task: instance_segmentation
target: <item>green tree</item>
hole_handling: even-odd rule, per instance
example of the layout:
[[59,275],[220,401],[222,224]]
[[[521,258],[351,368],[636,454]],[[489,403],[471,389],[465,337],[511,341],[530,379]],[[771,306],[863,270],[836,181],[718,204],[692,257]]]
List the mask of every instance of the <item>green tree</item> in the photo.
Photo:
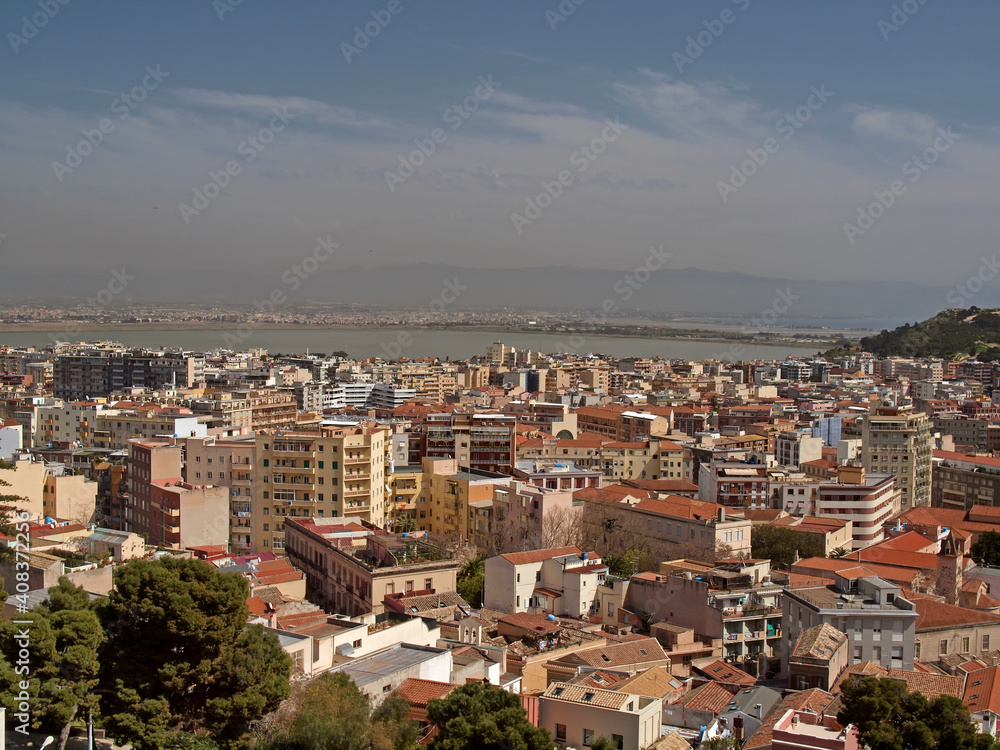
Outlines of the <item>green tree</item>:
[[866,677],[847,680],[842,687],[842,707],[836,719],[843,725],[853,724],[857,731],[860,743],[872,750],[994,750],[996,745],[990,736],[977,734],[968,709],[960,700],[952,696],[942,696],[929,701],[921,693],[909,693],[904,682],[885,678]]
[[372,713],[370,700],[347,675],[340,673],[326,673],[308,683],[293,698],[296,707],[260,745],[261,750],[408,750],[416,745],[418,737],[418,724],[406,718],[410,705],[391,695]]
[[751,553],[754,558],[771,560],[772,568],[787,570],[794,561],[796,552],[803,558],[826,556],[823,539],[819,535],[796,531],[792,528],[760,523],[753,526],[751,540]]
[[480,554],[467,561],[460,570],[457,577],[457,590],[464,600],[474,607],[482,606],[483,587],[485,580],[485,557]]
[[101,612],[109,638],[102,660],[101,683],[107,694],[103,724],[119,742],[130,742],[139,750],[158,748],[178,732],[208,733],[224,747],[241,747],[249,738],[249,724],[277,707],[289,694],[290,660],[277,643],[276,637],[259,627],[247,627],[249,587],[241,575],[223,573],[199,560],[167,558],[158,561],[136,560],[115,570],[115,587]]
[[[98,649],[105,637],[100,621],[87,596],[80,598],[75,587],[63,576],[57,586],[49,590],[50,598],[66,591],[72,598],[67,598],[59,610],[51,611],[43,606],[18,617],[19,621],[30,621],[30,626],[3,620],[0,626],[3,653],[0,659],[0,693],[9,714],[16,713],[21,680],[27,681],[32,709],[33,728],[59,735],[58,748],[65,747],[71,724],[83,711],[97,709],[96,700],[92,692],[97,685],[99,672]],[[27,665],[19,657],[21,647],[30,651]]]
[[976,543],[972,546],[971,553],[972,558],[983,565],[996,566],[1000,566],[1000,532],[990,531],[982,533]]
[[648,553],[638,549],[630,549],[620,555],[611,555],[604,558],[609,567],[610,574],[619,578],[626,579],[639,572],[647,571],[652,567],[653,559]]
[[602,735],[595,738],[590,745],[590,750],[618,750],[618,744],[609,737]]
[[551,750],[553,742],[548,730],[534,727],[530,722],[518,696],[483,682],[472,682],[456,689],[443,698],[430,701],[427,707],[430,722],[437,727],[438,733],[430,745],[430,750],[466,750],[503,747],[507,750]]

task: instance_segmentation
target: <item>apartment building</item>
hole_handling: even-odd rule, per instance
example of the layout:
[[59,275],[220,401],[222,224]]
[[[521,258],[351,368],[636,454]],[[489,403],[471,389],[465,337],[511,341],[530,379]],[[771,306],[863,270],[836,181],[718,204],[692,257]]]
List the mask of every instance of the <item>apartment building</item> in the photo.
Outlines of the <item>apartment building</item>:
[[422,521],[417,520],[421,498],[425,501],[425,513],[430,482],[429,475],[425,474],[421,466],[409,466],[404,464],[391,465],[392,470],[388,477],[389,494],[386,510],[386,528],[396,531],[427,530],[426,518]]
[[568,461],[583,469],[595,469],[602,472],[602,458],[601,451],[603,444],[614,441],[599,438],[563,439],[551,438],[536,438],[522,443],[517,449],[517,461],[524,460],[550,459],[557,461]]
[[135,408],[119,408],[116,404],[116,408],[98,411],[92,430],[92,444],[97,447],[114,450],[125,449],[133,439],[154,440],[159,438],[199,436],[203,437],[207,435],[207,426],[205,418],[195,415],[187,408],[176,406],[163,407],[152,405]]
[[798,467],[804,462],[817,460],[822,458],[823,439],[819,437],[812,437],[811,432],[801,431],[785,431],[774,434],[774,453],[776,463],[781,466]]
[[644,750],[660,740],[663,703],[661,698],[637,695],[622,691],[607,690],[584,685],[555,682],[538,699],[538,726],[549,730],[558,747],[590,747],[598,736],[606,736],[622,750]]
[[53,392],[55,397],[69,401],[78,401],[107,396],[114,392],[130,388],[157,390],[168,387],[191,387],[202,378],[204,370],[204,358],[187,353],[105,350],[98,350],[71,354],[59,354],[53,361]]
[[515,463],[515,452],[516,416],[501,414],[458,414],[429,414],[424,422],[423,431],[426,442],[424,455],[428,458],[457,459],[459,467],[496,472],[509,472]]
[[762,509],[768,507],[770,489],[766,467],[742,463],[714,461],[708,464],[702,463],[699,468],[699,499],[721,505],[728,508],[739,508]]
[[39,407],[35,410],[36,416],[32,437],[32,446],[39,447],[57,443],[77,443],[81,445],[94,445],[94,431],[97,426],[97,416],[108,407],[105,403],[96,401],[77,401],[56,405]]
[[391,446],[387,429],[351,423],[329,423],[314,431],[271,432],[257,433],[255,437],[256,471],[257,476],[252,514],[253,528],[251,536],[254,551],[272,551],[280,554],[285,547],[284,524],[288,518],[353,518],[379,526],[384,525],[386,508],[386,475]]
[[859,550],[884,539],[884,523],[901,511],[901,493],[896,484],[896,477],[882,474],[867,475],[861,467],[841,467],[836,484],[823,484],[818,487],[818,496],[816,502],[816,515],[851,522],[852,550]]
[[206,545],[227,546],[229,539],[229,500],[227,488],[204,483],[193,484],[182,481],[182,447],[163,441],[132,440],[129,444],[129,462],[128,467],[129,493],[124,505],[124,530],[142,535],[150,544],[175,549]]
[[353,616],[369,613],[384,614],[386,596],[398,593],[414,593],[429,594],[455,591],[460,564],[448,550],[430,544],[418,534],[388,534],[341,519],[321,518],[290,518],[286,520],[287,554],[292,564],[306,573],[307,599],[327,610]]
[[691,479],[691,458],[680,444],[669,441],[652,438],[639,442],[606,442],[601,448],[601,461],[605,476],[615,480],[638,479]]
[[273,431],[294,428],[297,423],[298,409],[294,394],[272,388],[252,389],[246,394],[250,404],[251,420],[251,427],[253,431]]
[[971,456],[960,453],[934,450],[933,455],[932,484],[932,496],[931,503],[934,507],[970,510],[976,505],[995,506],[1000,504],[1000,459],[986,456]]
[[862,417],[862,459],[865,470],[871,474],[890,474],[896,477],[896,486],[900,489],[903,508],[931,505],[931,461],[932,439],[927,415],[921,412],[914,412],[910,407],[890,407],[882,406],[875,409],[873,414]]
[[873,661],[887,668],[913,670],[915,634],[918,612],[913,602],[903,597],[901,587],[873,575],[859,563],[859,567],[848,568],[834,572],[834,585],[787,589],[784,594],[782,628],[785,634],[782,650],[782,673],[788,675],[788,655],[793,654],[801,633],[826,623],[849,637],[850,664]]
[[248,435],[253,429],[251,401],[246,391],[221,391],[207,394],[189,400],[188,405],[194,414],[207,417],[205,424],[213,434],[227,437],[232,436]]
[[418,499],[416,528],[468,540],[475,534],[470,515],[470,506],[478,502],[491,499],[494,485],[506,486],[510,481],[509,475],[493,472],[460,468],[456,459],[424,459],[423,465],[428,491]]
[[246,550],[256,548],[253,539],[253,521],[254,499],[256,495],[256,441],[254,437],[228,439],[211,437],[189,437],[175,440],[183,449],[183,473],[185,481],[192,484],[212,483],[226,488],[229,494],[229,538],[232,550]]

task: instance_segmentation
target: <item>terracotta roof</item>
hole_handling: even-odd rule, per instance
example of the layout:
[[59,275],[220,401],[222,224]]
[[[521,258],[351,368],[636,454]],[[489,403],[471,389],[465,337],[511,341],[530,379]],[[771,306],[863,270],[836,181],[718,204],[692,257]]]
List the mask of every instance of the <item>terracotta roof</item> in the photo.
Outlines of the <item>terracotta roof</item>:
[[982,623],[1000,624],[1000,615],[991,614],[944,603],[918,593],[912,593],[907,596],[915,605],[918,615],[915,625],[916,632],[921,632],[940,629],[948,629],[964,625]]
[[583,488],[573,493],[574,499],[606,503],[619,503],[628,496],[639,499],[652,497],[653,493],[647,490],[619,485],[609,485],[601,488],[593,487]]
[[566,547],[554,548],[505,554],[501,555],[502,558],[514,565],[518,565],[542,562],[547,560],[566,555],[579,555],[584,551],[577,546],[568,546]]
[[695,670],[713,680],[725,683],[734,684],[744,687],[752,686],[756,684],[756,679],[747,673],[727,663],[720,659],[701,665],[692,665]]
[[618,692],[577,684],[561,682],[555,682],[548,687],[542,697],[546,698],[619,710],[628,702],[634,698],[631,694]]
[[962,677],[932,673],[922,670],[906,670],[884,667],[872,660],[850,665],[838,678],[831,691],[835,694],[839,694],[845,681],[853,677],[863,677],[870,676],[900,680],[905,683],[909,692],[920,692],[930,700],[943,695],[961,697],[963,681]]
[[612,689],[642,695],[661,698],[683,689],[684,685],[681,681],[671,675],[668,669],[662,666],[656,666],[615,684]]
[[627,679],[626,675],[623,673],[604,670],[598,670],[590,672],[584,673],[575,676],[566,682],[573,684],[580,684],[603,689],[613,689],[617,684],[622,682]]
[[732,700],[737,691],[727,689],[720,683],[713,681],[691,691],[678,702],[688,709],[710,711],[716,715],[720,714]]
[[966,677],[963,701],[972,713],[977,713],[985,710],[989,710],[1000,714],[1000,667],[994,666],[972,672]]
[[830,660],[833,655],[847,640],[846,635],[828,623],[821,623],[802,632],[796,644],[790,657],[823,659]]
[[635,506],[636,509],[668,517],[681,518],[692,520],[707,520],[717,517],[719,509],[724,507],[716,503],[681,496],[673,495],[664,499],[648,500],[643,500]]
[[457,685],[443,682],[414,678],[407,678],[396,688],[395,695],[407,701],[412,707],[425,708],[430,701],[441,698],[450,693]]
[[564,661],[574,661],[592,666],[608,668],[669,659],[667,655],[655,638],[644,638],[646,639],[607,645],[575,652],[566,656]]

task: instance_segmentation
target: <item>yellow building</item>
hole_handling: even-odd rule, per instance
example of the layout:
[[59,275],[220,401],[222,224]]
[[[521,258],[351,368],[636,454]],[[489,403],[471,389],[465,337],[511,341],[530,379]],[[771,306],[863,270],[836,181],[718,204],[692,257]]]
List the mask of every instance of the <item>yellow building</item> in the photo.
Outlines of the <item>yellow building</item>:
[[391,447],[388,431],[383,428],[351,424],[331,424],[309,432],[258,433],[256,437],[256,480],[253,511],[253,548],[258,551],[270,550],[280,554],[285,547],[284,524],[286,517],[309,518],[345,518],[362,520],[381,527],[386,522],[386,477]]
[[460,469],[456,459],[424,459],[423,471],[427,478],[428,491],[418,500],[417,528],[433,533],[450,535],[468,541],[475,533],[473,520],[470,514],[470,504],[492,498],[494,485],[509,485],[511,477],[503,474],[473,469]]

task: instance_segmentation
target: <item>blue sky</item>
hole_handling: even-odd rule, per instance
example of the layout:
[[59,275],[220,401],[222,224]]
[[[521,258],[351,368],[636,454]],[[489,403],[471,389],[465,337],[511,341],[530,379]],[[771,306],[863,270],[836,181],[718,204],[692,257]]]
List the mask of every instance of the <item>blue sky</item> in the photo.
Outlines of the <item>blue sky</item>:
[[[245,0],[218,17],[225,0],[117,1],[7,0],[0,11],[0,236],[0,267],[153,266],[231,268],[278,274],[320,235],[340,242],[339,266],[424,262],[510,267],[567,264],[606,268],[632,267],[654,245],[666,245],[676,265],[788,278],[882,278],[947,284],[967,278],[995,251],[998,223],[995,177],[1000,166],[996,29],[1000,28],[1000,6],[985,0],[891,3],[874,0],[815,3],[753,0],[694,2],[584,0],[562,21],[559,2],[514,0],[459,3],[401,0],[394,15],[388,3]],[[392,20],[348,61],[342,49],[374,12]],[[70,170],[70,151],[105,118],[110,132]],[[229,163],[239,168],[199,210],[195,194]],[[898,180],[903,189],[866,227],[858,215]],[[290,117],[267,145],[248,146],[246,139],[273,124],[275,107]],[[562,172],[568,184],[533,219],[529,207]],[[47,4],[59,8],[30,39],[22,27]],[[148,81],[143,101],[124,109],[118,96]],[[935,162],[914,168],[910,160],[929,149]],[[783,117],[798,110],[809,117],[791,128]],[[434,153],[411,157],[418,142],[433,143]],[[459,118],[451,107],[465,100],[476,107]],[[617,136],[606,124],[609,119],[625,126]],[[591,144],[602,152],[579,156]],[[157,82],[146,69],[167,74]]]

